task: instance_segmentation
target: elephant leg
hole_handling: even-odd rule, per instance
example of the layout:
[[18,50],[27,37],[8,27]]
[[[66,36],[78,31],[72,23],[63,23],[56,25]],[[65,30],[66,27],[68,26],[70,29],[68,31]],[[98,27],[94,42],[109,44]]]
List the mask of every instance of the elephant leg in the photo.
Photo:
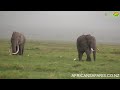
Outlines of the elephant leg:
[[24,52],[24,46],[22,46],[22,56]]
[[80,62],[82,59],[82,57],[84,52],[82,51],[78,53],[80,54],[78,55]]
[[91,51],[90,50],[86,50],[85,52],[87,56],[86,62],[87,61],[91,61],[91,56],[90,58]]
[[19,55],[22,55],[22,45],[19,45]]
[[96,51],[94,51],[93,54],[94,62],[96,58]]

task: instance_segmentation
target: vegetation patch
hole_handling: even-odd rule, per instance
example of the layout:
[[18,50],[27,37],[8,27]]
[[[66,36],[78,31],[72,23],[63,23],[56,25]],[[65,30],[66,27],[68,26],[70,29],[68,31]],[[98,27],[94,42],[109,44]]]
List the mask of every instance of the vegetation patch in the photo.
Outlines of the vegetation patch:
[[[96,61],[93,60],[93,55],[91,55],[91,57],[92,61],[88,62],[87,60],[86,62],[86,54],[84,54],[82,60],[84,61],[79,61],[78,56],[77,48],[76,47],[76,43],[70,42],[72,43],[66,42],[55,42],[47,41],[49,42],[39,41],[27,41],[27,43],[25,45],[25,51],[23,56],[15,55],[9,55],[9,52],[8,52],[10,45],[8,40],[0,40],[0,65],[0,79],[27,79],[25,78],[32,79],[104,79],[101,77],[72,77],[72,75],[87,74],[120,74],[120,49],[120,45],[101,44],[97,44],[97,46],[99,49],[96,54]],[[105,77],[103,78],[116,79],[120,78],[120,77]]]

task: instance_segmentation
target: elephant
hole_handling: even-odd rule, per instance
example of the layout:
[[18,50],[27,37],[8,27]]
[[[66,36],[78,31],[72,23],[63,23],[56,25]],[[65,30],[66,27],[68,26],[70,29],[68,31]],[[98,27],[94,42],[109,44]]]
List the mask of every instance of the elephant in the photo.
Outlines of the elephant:
[[77,38],[77,42],[76,45],[77,43],[77,48],[79,61],[83,60],[82,59],[83,53],[85,52],[87,56],[86,61],[91,61],[91,55],[90,57],[92,51],[93,53],[94,62],[96,59],[96,41],[95,37],[90,35],[91,34],[86,34],[88,35],[82,35]]
[[14,32],[12,33],[11,42],[11,46],[12,52],[11,50],[12,55],[23,55],[25,42],[26,42],[26,39],[24,35],[18,32]]

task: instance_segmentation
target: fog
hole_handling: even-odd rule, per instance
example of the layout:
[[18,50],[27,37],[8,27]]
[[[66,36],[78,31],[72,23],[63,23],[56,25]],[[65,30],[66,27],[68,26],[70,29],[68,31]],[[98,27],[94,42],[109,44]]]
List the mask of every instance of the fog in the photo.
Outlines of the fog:
[[26,39],[39,40],[48,40],[67,41],[76,41],[77,37],[83,34],[90,34],[96,37],[97,42],[113,42],[120,43],[120,16],[115,16],[113,15],[114,11],[0,11],[0,38],[10,39],[11,36],[13,31],[17,31],[23,33],[26,37]]

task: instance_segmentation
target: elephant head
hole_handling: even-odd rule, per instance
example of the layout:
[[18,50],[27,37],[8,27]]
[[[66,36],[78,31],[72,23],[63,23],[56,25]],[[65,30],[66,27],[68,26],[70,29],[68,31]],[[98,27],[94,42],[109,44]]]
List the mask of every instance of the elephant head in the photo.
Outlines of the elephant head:
[[87,35],[83,35],[77,38],[77,47],[79,60],[82,60],[83,53],[85,52],[87,56],[87,60],[90,61],[91,61],[91,56],[90,58],[91,51],[93,54],[94,62],[96,58],[96,41],[95,37],[90,35],[90,34]]
[[25,38],[24,35],[21,34],[17,32],[13,32],[11,39],[11,47],[13,56],[14,55],[18,55],[16,54],[22,55],[23,53],[24,46],[25,42]]

